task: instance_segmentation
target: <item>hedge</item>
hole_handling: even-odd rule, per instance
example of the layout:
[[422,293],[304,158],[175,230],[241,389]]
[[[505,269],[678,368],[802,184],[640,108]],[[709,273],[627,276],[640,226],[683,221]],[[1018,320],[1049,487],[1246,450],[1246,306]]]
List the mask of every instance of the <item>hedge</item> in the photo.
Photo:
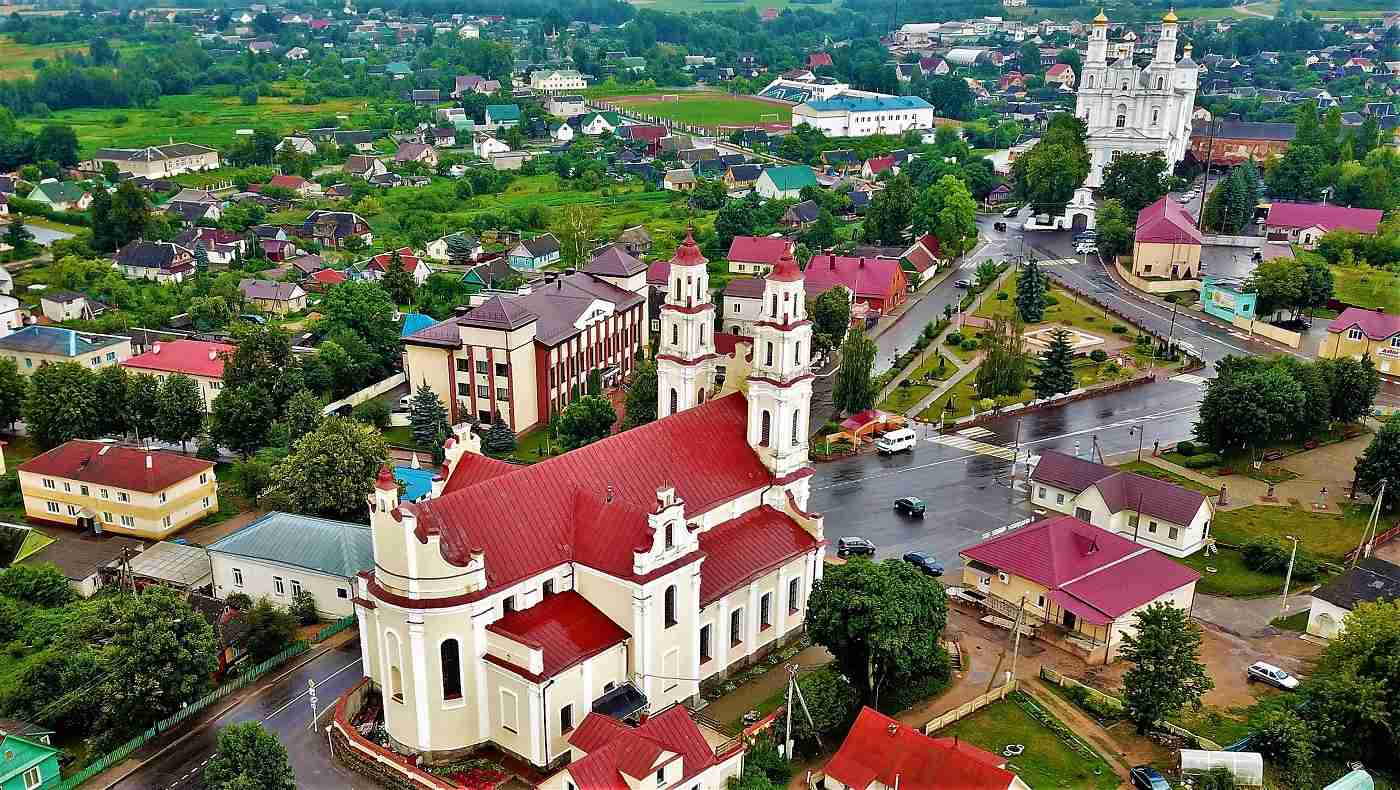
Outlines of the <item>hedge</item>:
[[8,200],[9,209],[11,214],[35,215],[66,224],[85,226],[90,226],[90,218],[84,213],[52,210],[46,204],[12,196]]
[[1221,462],[1218,455],[1211,453],[1204,453],[1188,457],[1184,463],[1185,467],[1191,469],[1201,469],[1217,465]]

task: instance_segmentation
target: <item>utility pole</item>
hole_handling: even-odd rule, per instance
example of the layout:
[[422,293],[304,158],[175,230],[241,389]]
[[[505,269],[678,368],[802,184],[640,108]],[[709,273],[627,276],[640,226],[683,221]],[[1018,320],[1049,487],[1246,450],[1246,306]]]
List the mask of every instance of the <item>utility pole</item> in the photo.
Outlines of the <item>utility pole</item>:
[[1292,541],[1292,548],[1283,591],[1281,603],[1280,617],[1287,616],[1287,597],[1291,582],[1291,578],[1296,558],[1298,542],[1298,538],[1287,534],[1287,538]]
[[1138,436],[1139,440],[1139,444],[1137,452],[1137,461],[1141,462],[1142,458],[1143,443],[1145,432],[1145,425],[1137,425],[1135,426],[1130,426],[1129,432],[1131,437],[1135,432]]
[[1388,480],[1383,479],[1377,492],[1372,512],[1363,533],[1361,542],[1358,546],[1352,560],[1351,567],[1355,568],[1363,554],[1369,556],[1371,549],[1371,544],[1375,539],[1375,531],[1378,527],[1382,504],[1386,491]]
[[1014,445],[1014,452],[1011,467],[1009,483],[1008,504],[1013,503],[1015,495],[1016,469],[1019,458],[1019,438],[1021,430],[1022,419],[1018,418],[1016,422],[1016,427]]
[[1025,615],[1026,595],[1023,594],[1017,616],[1013,626],[1014,637],[1013,638],[1013,655],[1011,668],[1008,673],[1007,682],[1015,679],[1016,675],[1019,653],[1019,645],[1023,623],[1023,619]]

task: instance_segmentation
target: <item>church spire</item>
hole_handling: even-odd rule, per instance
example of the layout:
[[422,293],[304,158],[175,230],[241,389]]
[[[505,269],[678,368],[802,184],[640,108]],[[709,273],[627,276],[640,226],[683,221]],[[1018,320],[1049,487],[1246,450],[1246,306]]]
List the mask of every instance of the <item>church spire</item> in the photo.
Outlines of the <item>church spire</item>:
[[713,336],[714,308],[709,285],[707,261],[694,239],[693,228],[687,227],[686,236],[670,260],[665,301],[661,309],[661,332],[657,357],[658,379],[658,416],[666,416],[695,406],[704,401],[713,387],[717,363]]

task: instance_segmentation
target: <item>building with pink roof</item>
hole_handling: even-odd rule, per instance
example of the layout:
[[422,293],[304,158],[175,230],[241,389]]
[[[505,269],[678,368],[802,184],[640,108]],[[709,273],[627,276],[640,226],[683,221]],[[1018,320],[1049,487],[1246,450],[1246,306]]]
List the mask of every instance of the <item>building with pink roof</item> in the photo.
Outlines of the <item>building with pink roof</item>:
[[1308,248],[1315,247],[1322,235],[1334,231],[1349,231],[1369,235],[1375,235],[1384,213],[1380,210],[1349,207],[1322,203],[1304,203],[1279,201],[1271,204],[1265,223],[1265,231],[1271,240],[1287,240]]
[[806,293],[813,298],[838,285],[843,286],[853,294],[854,302],[878,313],[884,313],[904,303],[908,295],[908,281],[899,261],[887,258],[874,258],[825,255],[816,255],[811,258],[804,272]]
[[1369,357],[1382,375],[1400,376],[1400,314],[1349,307],[1327,326],[1327,334],[1321,342],[1318,356],[1322,358],[1350,357],[1356,359]]
[[1133,274],[1144,278],[1174,280],[1189,280],[1199,276],[1203,235],[1196,225],[1195,219],[1185,208],[1167,195],[1139,211],[1135,232],[1132,265]]

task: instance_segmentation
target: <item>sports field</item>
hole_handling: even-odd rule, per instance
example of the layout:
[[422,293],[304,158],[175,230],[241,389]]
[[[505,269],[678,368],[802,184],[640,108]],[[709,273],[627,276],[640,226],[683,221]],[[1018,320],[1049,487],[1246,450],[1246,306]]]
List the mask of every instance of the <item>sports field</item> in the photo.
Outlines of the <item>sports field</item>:
[[[711,126],[742,126],[763,123],[791,123],[790,105],[747,96],[734,96],[713,92],[672,93],[612,97],[608,101],[631,110],[684,123]],[[679,96],[677,100],[662,99],[667,95]]]
[[761,10],[769,7],[781,9],[790,7],[795,9],[806,8],[823,11],[832,11],[839,3],[835,0],[828,0],[824,2],[797,2],[793,0],[627,0],[636,7],[675,12],[711,12],[741,9],[751,7]]

